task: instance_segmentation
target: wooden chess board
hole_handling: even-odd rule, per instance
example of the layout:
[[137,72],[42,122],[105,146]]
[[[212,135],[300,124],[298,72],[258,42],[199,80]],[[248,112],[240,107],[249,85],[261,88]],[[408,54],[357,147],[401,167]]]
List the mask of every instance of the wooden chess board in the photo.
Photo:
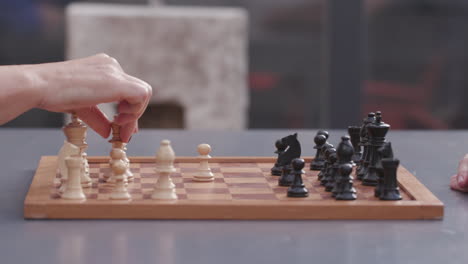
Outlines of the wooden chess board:
[[[317,171],[306,170],[304,182],[309,191],[309,198],[290,198],[286,196],[287,188],[276,185],[279,177],[269,174],[276,158],[264,157],[218,157],[211,160],[210,165],[215,176],[214,182],[193,182],[192,177],[198,166],[197,157],[178,157],[174,166],[178,169],[172,176],[179,199],[175,201],[152,200],[150,197],[156,180],[153,157],[131,157],[131,169],[136,179],[128,185],[128,189],[133,198],[129,201],[110,200],[111,185],[102,181],[103,175],[110,173],[109,157],[89,157],[90,173],[93,183],[91,188],[85,188],[86,201],[73,201],[60,199],[57,194],[60,177],[57,173],[57,156],[43,156],[40,162],[24,203],[24,217],[35,219],[253,219],[407,219],[443,219],[443,203],[436,197],[408,171],[400,165],[398,179],[403,201],[381,201],[373,196],[374,187],[364,186],[358,181],[354,182],[358,198],[354,201],[336,201],[317,181]],[[306,162],[310,162],[311,158],[305,158]]]

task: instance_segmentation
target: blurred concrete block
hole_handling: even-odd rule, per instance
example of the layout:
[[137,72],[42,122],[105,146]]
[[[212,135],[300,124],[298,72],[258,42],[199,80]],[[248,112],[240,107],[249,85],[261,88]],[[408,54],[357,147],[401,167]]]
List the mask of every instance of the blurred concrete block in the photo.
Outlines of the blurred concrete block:
[[184,109],[185,129],[244,129],[247,123],[248,100],[247,77],[247,33],[248,15],[242,8],[214,8],[120,5],[77,3],[69,6],[67,10],[67,58],[79,58],[103,52],[115,57],[121,64],[126,72],[144,80],[153,86],[154,93],[152,103],[177,103]]

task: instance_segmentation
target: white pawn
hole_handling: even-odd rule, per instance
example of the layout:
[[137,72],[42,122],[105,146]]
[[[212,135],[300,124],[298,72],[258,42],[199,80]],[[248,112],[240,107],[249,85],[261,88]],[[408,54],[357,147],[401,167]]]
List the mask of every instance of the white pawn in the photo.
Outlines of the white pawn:
[[71,156],[75,156],[79,155],[80,151],[79,147],[76,146],[72,144],[65,140],[63,145],[59,152],[57,163],[58,163],[58,168],[60,175],[60,180],[61,184],[59,189],[59,193],[63,193],[66,187],[66,182],[68,177],[68,173],[67,166],[65,160],[67,158]]
[[128,182],[132,182],[134,179],[134,174],[131,172],[130,167],[130,161],[127,156],[126,151],[127,149],[125,144],[123,147],[124,153],[124,157],[123,159],[125,163],[126,161],[127,168],[125,174],[126,174],[126,178]]
[[[126,173],[127,169],[127,164],[124,159],[125,155],[125,153],[122,149],[118,148],[113,148],[110,153],[111,160],[110,163],[111,169],[115,162],[122,161],[125,166],[126,166],[126,170],[124,174],[124,183],[127,184],[127,177]],[[116,181],[115,175],[112,170],[109,176],[105,179],[107,183],[115,183]]]
[[175,186],[170,178],[170,174],[176,171],[173,165],[175,160],[175,154],[170,144],[170,140],[163,140],[158,151],[156,155],[156,167],[155,171],[157,172],[159,176],[157,181],[152,195],[152,199],[156,199],[171,200],[177,199],[177,195],[175,191]]
[[193,180],[196,181],[203,182],[207,182],[214,181],[214,175],[212,172],[208,162],[211,157],[209,154],[211,152],[211,148],[210,145],[206,144],[200,144],[197,149],[199,153],[200,154],[198,158],[200,162],[198,170],[194,176]]
[[89,171],[89,164],[87,158],[87,153],[83,152],[82,155],[82,160],[83,164],[81,174],[81,183],[83,188],[88,188],[92,186],[92,179],[90,178]]
[[64,160],[67,166],[68,176],[66,183],[66,188],[61,196],[63,199],[74,200],[82,200],[86,199],[85,195],[84,195],[81,183],[81,174],[83,163],[82,157],[72,156],[74,157],[69,157]]
[[117,200],[126,200],[131,199],[131,197],[126,187],[125,180],[126,178],[125,173],[127,168],[126,163],[122,160],[118,160],[114,162],[113,162],[112,166],[113,176],[115,180],[115,184],[113,189],[110,195],[110,199]]

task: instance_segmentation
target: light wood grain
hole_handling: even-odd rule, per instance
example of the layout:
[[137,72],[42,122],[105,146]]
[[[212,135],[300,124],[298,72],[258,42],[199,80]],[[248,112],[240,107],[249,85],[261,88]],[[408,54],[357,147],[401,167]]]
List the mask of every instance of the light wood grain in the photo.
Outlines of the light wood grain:
[[[399,186],[414,200],[392,201],[365,200],[347,201],[324,200],[318,201],[297,199],[276,201],[260,200],[178,200],[174,201],[142,200],[119,201],[111,200],[88,200],[84,202],[63,200],[50,198],[50,193],[55,176],[57,157],[53,156],[44,156],[41,160],[24,203],[24,217],[36,219],[250,219],[254,220],[269,219],[420,219],[443,219],[443,203],[436,197],[410,173],[400,166],[399,173]],[[209,161],[215,163],[274,163],[275,157],[214,157]],[[154,157],[130,157],[131,163],[154,163]],[[197,163],[197,157],[177,157],[175,163]],[[108,157],[88,157],[89,163],[108,163]],[[312,158],[308,157],[305,161],[310,162]]]

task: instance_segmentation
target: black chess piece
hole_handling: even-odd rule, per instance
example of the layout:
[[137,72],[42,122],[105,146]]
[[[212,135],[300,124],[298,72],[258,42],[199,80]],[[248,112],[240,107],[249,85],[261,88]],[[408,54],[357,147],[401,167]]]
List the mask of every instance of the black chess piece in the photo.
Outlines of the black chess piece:
[[329,154],[329,162],[330,164],[328,168],[328,178],[325,184],[325,191],[330,192],[332,191],[335,185],[337,178],[339,165],[337,161],[338,161],[336,151],[334,151]]
[[378,150],[386,141],[385,137],[391,126],[382,121],[382,116],[380,112],[376,112],[376,120],[372,123],[367,126],[367,130],[369,138],[368,145],[368,150],[369,160],[367,173],[363,176],[362,184],[368,186],[376,186],[378,182],[378,176],[377,165],[380,161],[381,157]]
[[294,179],[294,175],[292,173],[291,175],[292,169],[290,164],[288,165],[284,165],[282,168],[282,173],[279,179],[278,180],[278,185],[281,186],[290,186],[292,183]]
[[333,163],[332,162],[330,155],[334,153],[336,153],[336,149],[331,147],[326,149],[325,150],[325,154],[324,152],[326,163],[327,163],[327,167],[320,181],[321,183],[321,185],[326,186],[327,183],[330,179],[330,175]]
[[381,160],[387,158],[393,158],[393,150],[391,144],[391,142],[386,142],[377,150],[380,156],[380,159],[376,166],[377,168],[378,181],[376,187],[374,191],[374,196],[376,197],[380,197],[383,192],[384,184],[384,171],[382,165]]
[[314,138],[315,145],[314,147],[316,150],[316,154],[314,159],[311,163],[310,166],[310,170],[320,170],[323,168],[325,161],[325,160],[321,152],[321,148],[323,147],[327,140],[325,135],[321,134],[317,134]]
[[325,130],[319,130],[317,133],[317,135],[321,135],[325,136],[326,140],[328,140],[329,136],[329,132]]
[[336,199],[339,200],[356,200],[357,197],[355,188],[353,186],[353,182],[351,174],[352,172],[353,165],[350,163],[339,164],[340,183],[339,181],[340,186],[340,190],[339,191],[336,195]]
[[271,175],[277,176],[281,176],[282,172],[282,164],[280,164],[280,157],[284,152],[287,147],[288,146],[281,141],[282,140],[277,140],[275,143],[276,148],[277,150],[275,152],[278,156],[276,163],[274,165],[271,170]]
[[399,164],[399,160],[391,158],[385,158],[381,160],[384,173],[384,185],[380,199],[383,200],[401,200],[402,198],[399,189],[397,181],[397,171]]
[[352,162],[353,160],[354,164],[358,165],[361,159],[361,155],[362,155],[361,151],[360,140],[360,133],[361,127],[357,126],[349,126],[348,129],[348,133],[350,137],[351,141],[352,144],[354,149],[354,153],[352,157]]
[[302,174],[304,174],[303,167],[304,169],[305,163],[303,159],[301,159],[297,158],[293,160],[291,164],[292,168],[292,174],[294,174],[294,179],[292,185],[288,188],[287,195],[289,197],[307,197],[308,195],[308,191],[303,182],[302,178]]
[[301,147],[300,143],[297,138],[297,133],[290,135],[280,139],[282,145],[286,145],[286,149],[278,158],[278,163],[283,167],[281,175],[277,183],[281,186],[288,186],[292,184],[293,179],[294,175],[290,175],[291,167],[291,163],[293,159],[300,157],[301,153]]
[[331,144],[327,142],[322,146],[321,150],[320,148],[321,154],[324,158],[324,165],[323,167],[318,174],[318,179],[320,182],[326,172],[327,171],[328,163],[327,159],[325,157],[325,153],[328,148],[332,148],[335,147]]
[[367,172],[368,168],[369,161],[368,148],[369,148],[368,143],[368,139],[367,126],[375,121],[375,114],[376,113],[370,112],[367,117],[363,120],[363,124],[360,131],[360,143],[359,143],[363,150],[363,152],[361,156],[361,159],[356,170],[356,177],[358,180],[362,180],[362,179]]
[[[343,136],[341,141],[337,147],[337,173],[335,176],[335,184],[332,189],[332,196],[337,199],[344,200],[353,200],[353,193],[355,197],[356,192],[353,186],[353,177],[351,176],[352,170],[352,157],[354,153],[354,148],[351,143],[349,136]],[[351,171],[348,172],[347,167],[343,165],[351,166]]]

